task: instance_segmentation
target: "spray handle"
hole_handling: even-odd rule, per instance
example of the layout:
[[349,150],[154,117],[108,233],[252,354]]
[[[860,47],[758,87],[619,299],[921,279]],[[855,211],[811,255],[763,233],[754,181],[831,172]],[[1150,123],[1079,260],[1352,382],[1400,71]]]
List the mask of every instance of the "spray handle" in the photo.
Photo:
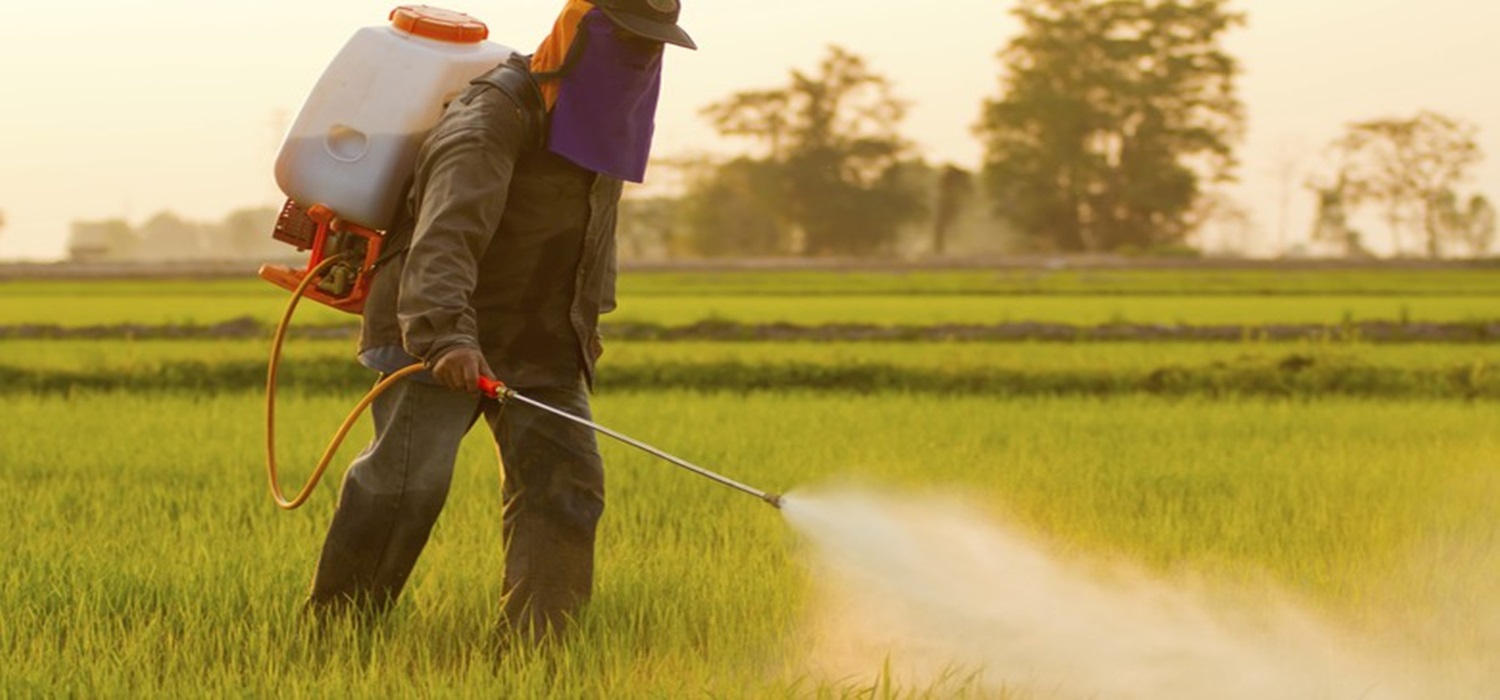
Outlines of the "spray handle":
[[503,399],[508,395],[510,391],[503,382],[488,377],[480,376],[477,381],[477,385],[480,392],[487,397],[497,399]]

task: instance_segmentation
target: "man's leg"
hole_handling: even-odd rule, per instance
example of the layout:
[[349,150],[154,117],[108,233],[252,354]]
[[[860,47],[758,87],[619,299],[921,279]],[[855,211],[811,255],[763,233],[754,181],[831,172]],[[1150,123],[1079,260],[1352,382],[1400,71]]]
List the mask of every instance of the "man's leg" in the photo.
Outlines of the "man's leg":
[[308,604],[314,610],[338,609],[351,604],[374,611],[383,610],[395,601],[406,581],[446,499],[460,441],[478,415],[478,398],[438,386],[411,380],[398,382],[372,404],[375,438],[355,460],[344,479],[337,506],[315,574]]
[[[506,545],[503,634],[516,633],[534,640],[561,631],[567,621],[591,597],[595,532],[604,504],[604,470],[593,431],[518,401],[487,409],[504,465],[504,529]],[[591,416],[587,391],[581,384],[571,388],[526,389],[525,396],[588,420]]]

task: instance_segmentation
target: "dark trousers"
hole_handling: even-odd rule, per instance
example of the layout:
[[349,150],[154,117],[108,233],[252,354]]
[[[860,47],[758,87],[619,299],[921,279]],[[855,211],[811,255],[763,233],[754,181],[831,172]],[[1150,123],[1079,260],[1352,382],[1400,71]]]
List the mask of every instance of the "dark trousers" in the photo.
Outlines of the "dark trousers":
[[[520,402],[501,404],[419,381],[400,382],[376,400],[371,409],[376,431],[373,440],[354,461],[345,478],[314,578],[308,605],[317,611],[356,607],[378,612],[392,605],[399,596],[445,502],[460,441],[481,414],[493,432],[503,463],[503,537],[506,549],[502,627],[536,638],[559,630],[591,595],[596,524],[603,511],[603,468],[593,431]],[[587,390],[581,384],[571,388],[534,388],[521,393],[576,416],[591,419]]]

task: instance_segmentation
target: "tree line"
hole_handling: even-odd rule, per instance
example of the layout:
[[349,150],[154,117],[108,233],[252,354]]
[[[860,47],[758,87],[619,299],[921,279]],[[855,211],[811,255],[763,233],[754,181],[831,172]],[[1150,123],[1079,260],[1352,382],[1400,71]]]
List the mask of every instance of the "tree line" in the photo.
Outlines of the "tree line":
[[270,235],[280,210],[272,207],[256,207],[236,210],[219,220],[211,222],[192,221],[167,211],[159,212],[137,227],[122,219],[72,222],[69,243],[69,258],[82,262],[127,261],[262,259],[285,257],[294,254],[293,249],[273,239]]
[[1372,211],[1386,226],[1390,249],[1398,256],[1412,250],[1412,241],[1426,257],[1439,258],[1452,253],[1483,255],[1495,243],[1497,212],[1486,197],[1462,190],[1475,166],[1482,160],[1475,127],[1444,115],[1425,110],[1410,118],[1385,118],[1349,124],[1345,135],[1330,145],[1327,172],[1310,180],[1309,185],[1318,195],[1318,212],[1313,231],[1314,240],[1334,245],[1350,256],[1368,255],[1368,237],[1350,224],[1351,215],[1360,210]]
[[[1019,0],[1013,11],[1023,29],[1000,50],[997,95],[981,101],[972,130],[984,153],[979,171],[924,161],[900,129],[909,105],[863,57],[833,45],[812,69],[793,69],[781,85],[735,92],[703,108],[702,115],[722,137],[744,146],[736,157],[658,160],[655,169],[673,171],[680,186],[669,194],[627,197],[621,208],[620,239],[622,257],[935,256],[988,252],[1192,254],[1194,236],[1215,220],[1245,215],[1222,192],[1235,177],[1247,113],[1237,91],[1242,65],[1224,49],[1224,37],[1247,21],[1227,0]],[[1495,243],[1496,211],[1485,197],[1463,190],[1482,157],[1474,127],[1452,117],[1422,111],[1415,116],[1354,122],[1327,150],[1323,170],[1306,183],[1319,202],[1309,239],[1345,255],[1366,255],[1372,239],[1352,223],[1384,220],[1390,249],[1396,255],[1485,255]],[[195,252],[202,247],[177,218],[165,213],[136,232],[120,230],[121,222],[87,224],[84,238],[118,240],[115,250],[152,250],[151,240],[171,239]],[[227,239],[214,250],[258,251],[246,227],[259,213],[238,212],[218,226]]]
[[[625,213],[637,246],[690,255],[887,255],[897,251],[948,254],[955,229],[967,223],[969,247],[986,241],[1005,250],[1068,253],[1189,252],[1193,236],[1213,220],[1245,215],[1223,194],[1222,186],[1234,180],[1247,117],[1236,85],[1243,68],[1223,47],[1224,36],[1247,21],[1227,0],[1021,0],[1013,11],[1024,29],[999,52],[999,95],[983,101],[973,132],[984,148],[980,172],[922,162],[899,130],[907,105],[863,58],[833,45],[814,71],[793,70],[782,86],[734,93],[702,111],[722,136],[749,142],[747,153],[721,162],[688,162],[685,191],[672,201],[635,202]],[[1389,224],[1393,254],[1484,255],[1495,242],[1495,210],[1484,197],[1460,191],[1482,158],[1472,125],[1424,111],[1411,119],[1390,118],[1354,123],[1327,151],[1329,176],[1307,182],[1321,204],[1309,238],[1348,255],[1366,254],[1366,239],[1348,223],[1366,213],[1377,213]],[[1407,244],[1415,236],[1425,243],[1419,250]]]

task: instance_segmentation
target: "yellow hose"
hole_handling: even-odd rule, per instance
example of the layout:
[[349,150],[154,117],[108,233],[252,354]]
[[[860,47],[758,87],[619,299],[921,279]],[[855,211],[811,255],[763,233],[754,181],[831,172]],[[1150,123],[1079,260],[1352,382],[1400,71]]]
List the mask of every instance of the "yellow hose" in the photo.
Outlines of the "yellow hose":
[[272,496],[277,506],[285,510],[293,510],[304,504],[321,479],[343,441],[358,419],[374,400],[393,385],[407,376],[424,369],[420,363],[408,366],[386,377],[378,383],[358,402],[345,419],[328,445],[310,477],[294,498],[287,499],[279,483],[275,444],[275,399],[278,369],[283,345],[290,322],[298,303],[308,288],[324,270],[340,259],[332,256],[309,271],[293,293],[275,332],[266,380],[267,473]]

